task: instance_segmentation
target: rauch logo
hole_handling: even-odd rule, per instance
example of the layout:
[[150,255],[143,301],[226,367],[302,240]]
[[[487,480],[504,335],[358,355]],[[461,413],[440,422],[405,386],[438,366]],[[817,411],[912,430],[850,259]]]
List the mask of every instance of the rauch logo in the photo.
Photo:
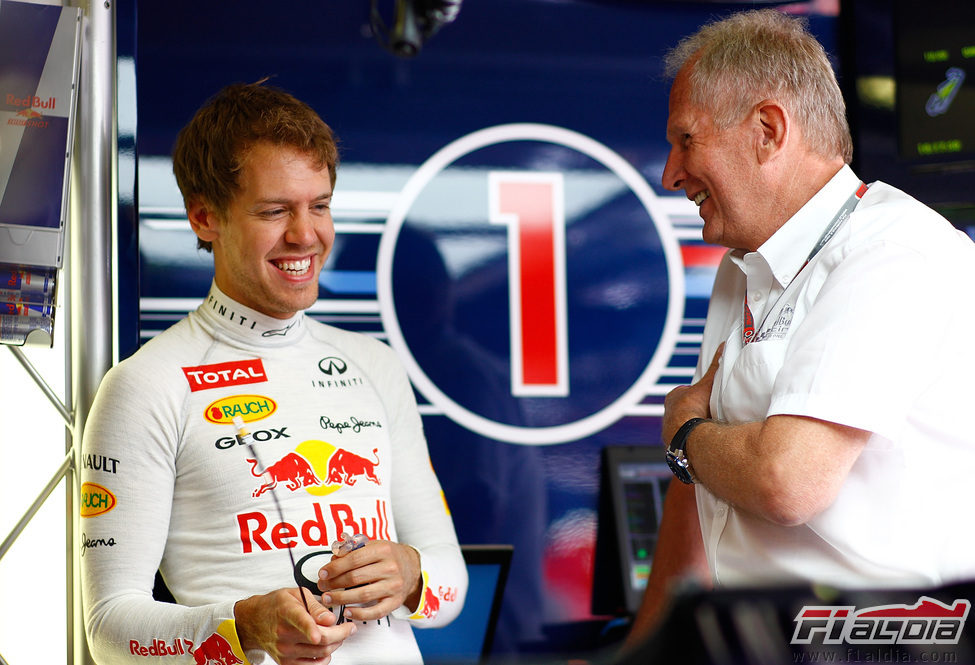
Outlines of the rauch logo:
[[97,516],[109,512],[116,506],[117,500],[114,494],[106,488],[98,484],[86,482],[81,486],[81,507],[80,516],[84,518]]
[[241,416],[244,422],[248,423],[263,419],[273,414],[276,410],[277,406],[274,400],[265,396],[248,394],[249,395],[236,395],[218,399],[206,407],[204,415],[207,421],[216,424],[233,424],[234,416]]

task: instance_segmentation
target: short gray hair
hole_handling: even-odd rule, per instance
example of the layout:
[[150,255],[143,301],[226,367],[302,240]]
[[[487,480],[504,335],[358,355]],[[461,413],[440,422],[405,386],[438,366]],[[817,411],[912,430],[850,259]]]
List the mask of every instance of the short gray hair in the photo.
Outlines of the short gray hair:
[[852,158],[852,141],[846,117],[845,104],[831,64],[823,46],[807,31],[807,22],[801,18],[787,16],[772,8],[737,13],[725,19],[705,25],[694,34],[683,39],[665,58],[666,72],[672,78],[689,62],[691,67],[689,75],[692,103],[711,112],[717,128],[724,129],[741,120],[754,104],[770,97],[782,104],[796,119],[808,148],[827,158],[840,157],[849,164]]

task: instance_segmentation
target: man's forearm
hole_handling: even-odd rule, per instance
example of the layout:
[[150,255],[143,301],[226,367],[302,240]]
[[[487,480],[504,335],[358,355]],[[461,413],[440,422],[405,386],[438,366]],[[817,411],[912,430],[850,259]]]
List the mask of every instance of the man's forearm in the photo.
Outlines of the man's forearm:
[[791,525],[803,523],[831,505],[844,479],[869,437],[869,432],[814,419],[796,416],[774,416],[762,422],[731,424],[710,421],[695,428],[688,440],[686,453],[698,481],[717,497],[741,509],[778,524]]

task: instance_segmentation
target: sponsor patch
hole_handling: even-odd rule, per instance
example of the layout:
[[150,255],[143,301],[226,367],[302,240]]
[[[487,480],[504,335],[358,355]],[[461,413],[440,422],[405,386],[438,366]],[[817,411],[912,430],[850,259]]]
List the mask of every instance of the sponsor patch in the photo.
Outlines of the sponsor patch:
[[100,485],[94,483],[86,482],[81,486],[81,503],[80,516],[83,518],[93,517],[110,512],[117,505],[117,500],[114,494],[106,488]]
[[266,382],[267,378],[263,366],[262,359],[252,359],[226,362],[200,366],[184,367],[182,369],[192,392],[217,388]]
[[277,405],[273,399],[260,395],[249,394],[229,396],[216,400],[206,407],[204,414],[206,421],[216,424],[233,424],[234,416],[240,416],[245,423],[257,421],[272,415],[276,411]]

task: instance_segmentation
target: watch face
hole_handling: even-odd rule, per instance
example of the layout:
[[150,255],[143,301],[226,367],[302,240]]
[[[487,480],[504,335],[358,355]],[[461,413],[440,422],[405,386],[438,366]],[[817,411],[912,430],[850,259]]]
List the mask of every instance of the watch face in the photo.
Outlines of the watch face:
[[666,455],[666,462],[678,480],[686,484],[693,484],[693,479],[687,468],[688,464],[687,460],[683,456],[679,456],[668,449]]

